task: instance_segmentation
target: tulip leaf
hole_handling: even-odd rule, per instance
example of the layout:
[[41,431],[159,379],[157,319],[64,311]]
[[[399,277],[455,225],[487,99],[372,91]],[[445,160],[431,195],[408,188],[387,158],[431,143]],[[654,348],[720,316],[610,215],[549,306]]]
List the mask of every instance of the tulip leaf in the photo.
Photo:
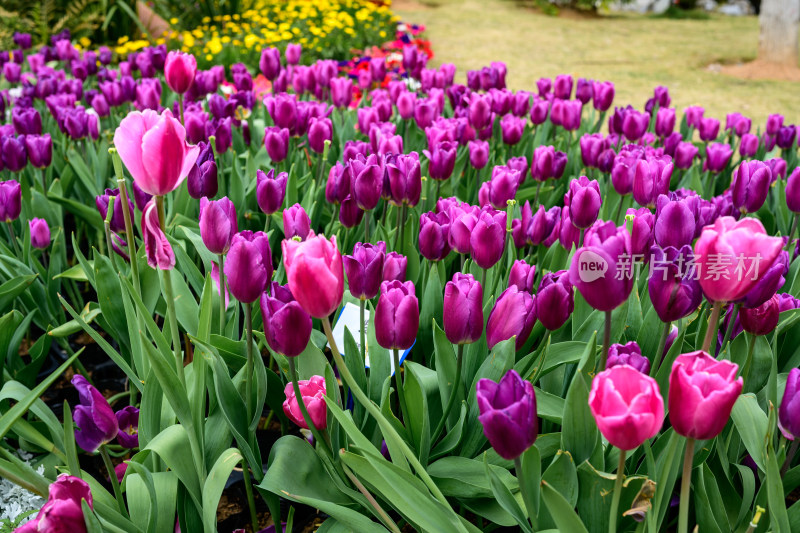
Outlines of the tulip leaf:
[[500,506],[512,516],[523,531],[530,533],[532,528],[518,502],[507,487],[490,467],[484,453],[484,462],[485,474],[489,481],[493,494]]
[[773,449],[772,445],[768,443],[766,451],[766,477],[764,481],[767,491],[768,509],[770,516],[771,525],[774,531],[791,531],[790,523],[786,506],[786,499],[776,454]]
[[122,290],[120,284],[120,273],[113,268],[110,258],[96,252],[94,265],[95,269],[95,277],[98,302],[103,317],[111,328],[110,332],[116,340],[128,348],[130,341],[128,337],[128,325],[124,307],[120,304],[122,296]]
[[37,276],[36,273],[32,275],[22,276],[16,277],[0,285],[0,310],[7,310],[13,302],[16,297],[21,294],[33,283]]
[[217,531],[216,524],[216,514],[219,501],[226,483],[234,467],[242,460],[242,456],[236,448],[229,448],[219,456],[217,460],[209,472],[204,484],[202,493],[203,525],[206,533],[214,533]]
[[196,336],[199,328],[199,316],[200,312],[198,303],[188,286],[182,274],[177,269],[173,269],[168,275],[164,271],[160,277],[162,285],[162,294],[167,294],[164,285],[164,276],[170,275],[172,283],[174,298],[175,310],[179,324],[183,327],[186,332],[192,336]]
[[731,417],[746,449],[756,464],[763,473],[767,470],[763,450],[768,428],[768,421],[767,416],[758,404],[756,397],[752,394],[743,394],[736,400],[731,413]]
[[430,459],[435,460],[444,456],[455,450],[460,443],[464,432],[464,425],[468,411],[466,404],[461,403],[461,406],[458,421],[435,446],[431,453]]
[[151,440],[145,449],[156,453],[177,476],[189,492],[190,496],[199,509],[202,498],[201,487],[196,465],[196,459],[190,451],[190,438],[186,427],[180,424],[175,424],[164,429]]
[[[421,346],[424,351],[429,351],[434,348],[438,350],[436,334],[436,329],[442,322],[443,293],[442,282],[439,276],[439,272],[436,264],[430,265],[430,267],[424,288],[418,296],[420,299],[420,326],[418,336],[418,340]],[[438,370],[439,366],[438,354],[436,364]]]
[[[491,497],[493,493],[486,471],[486,467],[481,460],[455,456],[448,456],[430,464],[427,470],[445,496],[460,498],[482,498]],[[516,478],[504,468],[489,463],[489,468],[507,489],[514,492],[519,491],[519,485]],[[538,476],[536,481],[538,485]]]
[[542,476],[540,452],[536,446],[531,446],[521,455],[521,471],[517,472],[516,471],[518,482],[522,490],[526,511],[535,527],[539,512],[540,500],[540,481]]
[[[344,356],[345,364],[357,383],[361,390],[367,390],[367,379],[364,360],[349,328],[344,327],[344,346],[345,354],[351,354]],[[354,402],[354,417],[361,427],[365,427],[365,407],[359,402]],[[307,350],[311,347],[319,353],[326,365],[327,361],[313,343],[309,343]],[[304,354],[301,354],[300,359],[302,367]]]
[[[74,281],[88,282],[89,279],[82,265],[79,263],[71,267],[54,276],[55,279],[60,279],[62,278],[76,280]],[[88,262],[93,266],[93,261]]]
[[[458,387],[456,390],[457,395],[454,406],[461,405],[464,399],[463,388],[453,383],[455,379],[456,369],[456,356],[452,345],[447,338],[443,330],[431,319],[428,323],[432,323],[433,333],[433,342],[435,349],[435,354],[436,374],[438,379],[442,410],[444,409],[449,400],[453,387]],[[452,409],[447,423],[449,427],[456,423],[458,415],[458,410]]]
[[85,499],[81,499],[81,503],[82,511],[87,533],[104,533],[104,530],[100,522],[94,512]]
[[589,533],[574,510],[571,504],[556,490],[549,484],[543,480],[541,484],[541,491],[542,501],[550,513],[559,531],[574,533]]
[[[578,488],[577,511],[580,518],[591,533],[602,533],[606,531],[610,515],[610,504],[615,484],[616,474],[599,471],[588,462],[584,462],[577,469]],[[620,532],[632,530],[633,520],[622,516],[625,511],[631,508],[632,502],[648,479],[643,476],[629,474],[624,478],[617,520]]]
[[589,407],[589,389],[581,371],[575,374],[566,396],[563,416],[561,438],[562,436],[562,447],[571,453],[576,463],[580,464],[591,457],[593,451],[598,438],[598,429]]
[[430,421],[438,421],[441,417],[441,412],[435,402],[428,402],[437,393],[437,377],[435,371],[411,361],[406,361],[403,366],[405,370],[403,373],[405,396],[409,419],[405,423],[416,448],[420,454],[420,460],[423,464],[427,463],[431,445],[430,440],[432,430]]

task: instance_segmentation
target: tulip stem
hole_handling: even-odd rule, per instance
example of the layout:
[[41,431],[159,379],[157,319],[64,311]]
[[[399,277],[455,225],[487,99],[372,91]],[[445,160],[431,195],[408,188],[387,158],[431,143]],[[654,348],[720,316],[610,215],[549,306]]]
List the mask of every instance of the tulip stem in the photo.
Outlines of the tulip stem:
[[459,344],[457,349],[456,372],[455,378],[450,392],[450,396],[444,410],[430,441],[431,447],[433,447],[436,443],[445,426],[446,422],[454,404],[460,388],[461,380],[461,374],[463,363],[464,344]]
[[114,212],[110,209],[113,208],[113,200],[109,204],[110,208],[108,212],[110,214],[104,222],[104,231],[106,243],[108,251],[108,256],[112,266],[112,269],[116,270],[117,268],[113,250],[110,232],[110,227],[109,220],[110,216]]
[[702,350],[710,354],[712,348],[716,349],[716,342],[712,342],[717,334],[718,324],[720,314],[723,303],[720,301],[716,301],[713,305],[703,344]]
[[370,242],[370,224],[369,226],[370,212],[365,210],[364,215],[365,235],[364,240],[365,244]]
[[603,352],[602,357],[600,363],[600,371],[604,371],[606,367],[610,346],[611,335],[612,317],[612,311],[605,311],[605,325],[604,329]]
[[751,371],[754,348],[757,340],[757,336],[752,334],[748,334],[749,338],[747,358],[744,366],[742,370],[742,375],[745,386],[748,384],[749,376]]
[[21,250],[16,238],[15,233],[13,226],[13,221],[8,221],[7,224],[10,234],[11,240],[17,256],[21,256]]
[[624,478],[625,463],[626,457],[626,450],[619,449],[619,460],[611,506],[609,520],[609,533],[616,533],[617,531],[616,525],[618,516],[620,499],[622,490],[622,486]]
[[407,214],[407,209],[408,205],[404,201],[400,210],[401,223],[399,228],[398,239],[395,244],[395,250],[401,251],[403,250],[404,240],[405,227]]
[[785,460],[781,468],[780,475],[782,479],[790,467],[796,453],[800,444],[800,438],[795,438],[792,443],[789,449]]
[[795,253],[797,248],[792,242],[796,233],[800,219],[800,213],[796,213],[794,217],[791,229],[789,235],[787,243],[787,250],[791,250],[790,255],[790,259],[789,264],[791,265],[795,257]]
[[321,182],[323,173],[324,163],[323,158],[323,154],[322,152],[318,154],[317,163],[317,173],[315,183],[318,187]]
[[619,221],[622,211],[623,207],[625,203],[626,196],[621,196],[619,205],[615,216],[614,219],[615,224]]
[[113,463],[111,461],[106,445],[101,445],[99,450],[105,467],[109,476],[113,491],[121,513],[126,518],[130,518],[126,508],[114,467]]
[[253,350],[252,315],[252,304],[249,302],[243,303],[245,314],[246,341],[247,343],[246,352],[247,356],[246,363],[245,383],[248,424],[250,424],[254,415],[254,404],[252,396],[252,385],[254,378],[254,357]]
[[[347,476],[356,487],[364,496],[378,514],[381,520],[388,529],[394,533],[400,533],[400,531],[395,523],[375,499],[374,497],[346,465],[342,462],[343,470]],[[339,453],[344,453],[344,449],[343,451]]]
[[650,370],[650,376],[654,378],[660,366],[664,355],[663,353],[666,345],[666,341],[672,322],[670,321],[665,322],[660,335],[658,346],[653,358],[653,363]]
[[[380,425],[382,432],[397,444],[403,454],[426,486],[437,500],[449,508],[449,503],[441,491],[422,465],[417,457],[397,431],[380,412],[380,408],[372,402],[360,388],[344,362],[333,337],[330,321],[326,315],[321,321],[326,335],[330,344],[332,355],[339,371],[341,377],[350,387],[354,395]],[[291,369],[293,367],[292,358],[290,358]],[[300,392],[296,386],[296,395]]]
[[408,425],[410,422],[408,415],[405,399],[405,396],[400,368],[399,351],[397,348],[393,348],[393,352],[394,374],[398,397],[398,401],[404,424]]
[[359,344],[361,355],[362,361],[366,363],[366,344],[365,337],[366,331],[365,308],[366,299],[360,297],[359,302],[359,311],[360,315],[359,332],[360,344]]
[[251,478],[248,465],[246,460],[242,460],[242,470],[245,489],[250,515],[251,522],[254,532],[259,531],[258,525],[258,521],[253,491]]
[[537,180],[536,192],[535,193],[534,205],[538,206],[539,204],[539,198],[542,185],[542,181]]
[[126,237],[131,266],[131,270],[134,288],[141,298],[138,263],[136,254],[134,230],[129,207],[130,203],[127,191],[126,181],[122,172],[121,162],[118,155],[115,150],[112,155],[112,159],[114,163],[115,170],[117,170],[117,182],[123,207],[122,211],[125,225]]
[[[289,364],[289,369],[290,377],[297,402],[304,420],[313,436],[315,441],[325,448],[326,452],[332,457],[332,452],[329,447],[326,440],[322,436],[319,430],[314,424],[308,412],[299,387],[298,379],[295,364],[295,357],[287,357]],[[340,368],[340,374],[341,372],[341,365]]]
[[691,438],[687,438],[686,450],[685,451],[680,494],[679,520],[678,533],[688,533],[689,496],[691,483],[691,478],[693,461],[695,444],[695,440]]
[[47,195],[47,187],[46,174],[46,170],[43,166],[40,170],[42,182],[43,189],[43,193],[46,198]]
[[[176,361],[176,368],[178,376],[180,382],[185,386],[185,382],[183,360],[181,349],[180,337],[175,306],[175,302],[174,293],[171,280],[171,270],[161,270],[163,276],[164,288],[165,293],[164,298],[166,303],[169,325],[171,332],[174,353]],[[155,198],[158,211],[159,221],[161,230],[166,236],[165,227],[164,196],[156,196]]]
[[736,303],[732,311],[727,329],[720,347],[720,351],[723,351],[731,337],[735,322],[739,312],[742,305],[741,303]]
[[224,336],[226,312],[227,306],[226,307],[225,296],[226,291],[225,288],[224,259],[222,254],[218,254],[219,288],[219,295],[220,299],[219,308],[219,317],[220,335]]
[[178,96],[180,118],[180,121],[181,125],[185,126],[184,117],[183,95],[183,94],[179,93]]

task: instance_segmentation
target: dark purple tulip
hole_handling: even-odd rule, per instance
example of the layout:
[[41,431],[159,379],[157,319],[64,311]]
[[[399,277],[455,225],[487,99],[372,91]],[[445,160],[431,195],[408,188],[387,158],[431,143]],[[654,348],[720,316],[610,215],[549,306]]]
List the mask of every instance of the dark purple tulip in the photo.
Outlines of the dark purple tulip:
[[421,186],[422,188],[420,165],[418,156],[416,152],[407,155],[403,154],[388,156],[385,164],[386,174],[388,179],[392,203],[399,206],[405,204],[412,207],[418,204],[421,194]]
[[615,156],[613,166],[611,172],[611,178],[612,184],[616,192],[623,196],[633,193],[633,186],[637,165],[642,158],[641,153],[623,150]]
[[541,78],[536,81],[537,88],[539,95],[543,97],[552,91],[552,80],[548,78]]
[[449,238],[451,222],[447,213],[429,213],[423,213],[420,217],[420,226],[419,243],[420,253],[427,259],[431,261],[439,261],[445,258],[450,252]]
[[268,173],[265,173],[259,169],[256,173],[257,177],[256,198],[258,206],[265,214],[270,215],[278,211],[283,204],[285,195],[288,178],[288,174],[284,172],[279,173],[276,178],[274,169],[270,169]]
[[270,115],[277,127],[293,130],[297,121],[298,107],[296,95],[290,95],[286,93],[279,93],[273,97],[265,99],[265,104]]
[[349,167],[352,193],[357,204],[364,211],[375,209],[380,199],[382,191],[385,171],[382,160],[378,158],[375,154],[365,157],[360,155],[355,159],[350,160]]
[[150,200],[151,200],[152,196],[144,191],[137,185],[136,181],[133,181],[132,185],[134,198],[136,207],[141,211],[143,211]]
[[654,207],[657,197],[668,192],[673,169],[673,164],[671,160],[667,155],[660,157],[651,157],[637,162],[633,184],[633,196],[637,203],[650,208]]
[[702,300],[703,296],[701,288],[693,267],[694,255],[690,245],[685,245],[678,249],[674,247],[661,248],[657,246],[651,248],[651,271],[648,281],[648,288],[651,301],[656,312],[662,322],[675,321],[687,316],[696,310]]
[[733,151],[729,145],[724,143],[712,143],[708,145],[706,152],[706,159],[704,167],[712,172],[717,173],[721,172],[727,165],[731,158]]
[[632,109],[625,114],[622,125],[622,132],[626,139],[633,142],[638,141],[644,134],[647,130],[649,124],[650,118],[649,114],[639,112]]
[[70,71],[73,77],[82,81],[85,81],[88,77],[88,62],[81,60],[74,60],[70,62]]
[[265,134],[264,141],[266,149],[270,158],[273,162],[278,163],[286,159],[288,154],[289,136],[289,130],[285,128],[280,128],[275,126],[265,128]]
[[435,146],[432,151],[424,150],[423,152],[430,161],[428,170],[431,178],[435,180],[447,180],[452,174],[454,169],[457,152],[456,154],[457,145],[448,141],[444,141]]
[[655,217],[649,209],[643,207],[638,209],[629,208],[626,213],[626,218],[631,219],[631,242],[632,260],[641,260],[648,261],[650,256],[650,248],[654,241],[654,233]]
[[602,202],[600,194],[599,183],[595,180],[590,180],[585,176],[581,176],[579,179],[574,179],[570,182],[568,191],[564,197],[564,204],[569,210],[571,222],[579,229],[585,229],[591,226],[597,219]]
[[[113,213],[111,217],[109,228],[112,232],[119,233],[123,232],[125,228],[124,216],[122,200],[118,188],[112,189],[106,188],[103,195],[99,195],[95,197],[96,206],[103,220],[107,218],[108,207],[110,203],[110,197],[116,197],[114,202]],[[134,207],[132,202],[128,199],[129,205],[129,212],[132,220],[134,213]]]
[[19,135],[40,135],[42,132],[42,120],[38,111],[32,107],[25,108],[21,107],[14,107],[12,111],[12,121],[15,132]]
[[260,297],[260,304],[264,325],[264,332],[268,345],[273,351],[288,357],[295,357],[301,354],[308,345],[313,325],[311,317],[294,299],[288,286],[283,286],[273,283],[271,292],[263,292]]
[[701,119],[698,127],[700,138],[703,141],[708,142],[716,139],[718,135],[720,127],[720,121],[711,117],[706,117]]
[[683,138],[680,132],[674,132],[663,140],[663,145],[664,153],[669,156],[675,158],[678,145],[683,142]]
[[22,49],[25,50],[32,48],[32,38],[31,34],[26,33],[14,32],[13,37],[13,42]]
[[690,245],[696,234],[699,215],[699,196],[690,196],[683,199],[674,194],[668,195],[660,195],[656,203],[655,242],[662,248],[671,247],[680,248],[684,245]]
[[99,117],[106,117],[110,115],[110,107],[107,101],[103,94],[97,94],[91,101],[91,105]]
[[776,136],[763,133],[760,142],[765,147],[765,151],[768,152],[772,151],[776,145]]
[[238,301],[248,304],[257,301],[271,280],[272,268],[271,253],[267,236],[262,232],[243,231],[234,235],[224,266],[224,271],[227,281],[229,290]]
[[480,267],[484,269],[492,268],[502,257],[505,243],[506,223],[506,212],[489,209],[481,210],[470,238],[470,255],[473,261]]
[[766,199],[772,179],[772,173],[769,167],[762,162],[753,160],[754,161],[743,161],[733,173],[731,189],[734,208],[738,209],[743,213],[753,213],[759,210],[764,203]]
[[604,112],[608,110],[612,105],[615,94],[615,88],[613,83],[607,81],[603,82],[594,81],[593,84],[593,106],[596,110]]
[[343,255],[343,261],[351,294],[356,298],[363,299],[373,299],[377,294],[382,280],[385,255],[385,243],[381,242],[376,245],[359,243],[355,245],[352,255]]
[[581,103],[585,105],[592,99],[593,95],[593,86],[594,82],[592,80],[588,80],[584,78],[578,78],[576,85],[575,96]]
[[786,149],[792,148],[797,138],[797,129],[793,124],[788,126],[782,126],[778,131],[776,137],[776,143],[779,148]]
[[480,283],[470,274],[456,273],[451,281],[447,282],[444,291],[443,314],[443,321],[445,333],[449,341],[454,344],[470,344],[480,339],[483,331],[483,313],[482,304],[483,292]]
[[226,196],[213,202],[204,197],[200,201],[199,225],[203,242],[210,252],[220,255],[228,252],[234,236],[238,231],[238,225],[235,206]]
[[777,295],[774,295],[760,306],[752,309],[744,307],[741,308],[738,317],[741,323],[743,330],[754,335],[766,335],[772,332],[777,326],[780,314],[779,299]]
[[792,368],[788,375],[784,392],[778,412],[778,425],[783,435],[788,439],[794,441],[800,437],[800,369]]
[[530,292],[519,289],[516,285],[512,285],[503,292],[497,300],[489,315],[486,327],[487,346],[490,350],[498,343],[516,336],[515,345],[518,350],[527,341],[536,319],[536,302]]
[[468,149],[469,147],[469,154],[470,164],[477,169],[481,169],[485,167],[488,162],[489,152],[489,144],[487,141],[477,140],[469,141]]
[[[387,122],[377,122],[370,125],[370,129],[368,135],[370,139],[370,144],[371,152],[383,155],[383,153],[379,153],[379,149],[381,141],[394,137],[396,132],[396,127],[393,123]],[[402,146],[402,137],[399,137],[399,150],[393,150],[389,149],[390,152],[397,153],[403,153]],[[392,144],[396,143],[392,140]]]
[[552,146],[546,146],[542,145],[537,147],[534,151],[531,162],[530,171],[534,180],[543,181],[550,179],[558,179],[563,175],[567,161],[567,156],[564,152],[558,151]]
[[687,125],[692,128],[699,128],[705,111],[703,107],[699,106],[688,106],[684,111]]
[[296,236],[304,242],[311,232],[310,227],[310,218],[302,206],[297,203],[283,211],[283,227],[285,239],[289,240]]
[[507,162],[507,167],[511,169],[519,171],[520,175],[519,179],[521,184],[522,184],[529,169],[529,168],[526,156],[510,157]]
[[138,432],[140,410],[133,406],[127,406],[115,413],[118,425],[117,442],[124,448],[131,449],[139,447]]
[[521,180],[521,175],[519,171],[511,169],[506,166],[497,166],[493,168],[491,180],[483,183],[479,191],[479,202],[481,206],[490,205],[496,209],[506,209],[508,201],[514,198]]
[[535,290],[536,266],[528,264],[525,260],[517,260],[513,264],[509,274],[508,287],[516,286],[520,291],[524,291],[533,294]]
[[13,85],[19,83],[21,78],[21,66],[14,62],[8,62],[2,65],[2,69],[3,75],[8,83]]
[[604,138],[602,134],[590,134],[586,133],[580,138],[579,143],[583,163],[586,168],[596,168],[597,164],[597,160],[600,153],[609,148],[609,142]]
[[784,277],[788,272],[790,258],[788,252],[784,250],[780,253],[776,259],[766,270],[755,285],[746,294],[741,303],[747,308],[755,308],[760,306],[770,298],[784,285],[785,281]]
[[538,317],[543,326],[550,331],[554,331],[562,327],[569,318],[574,308],[573,287],[569,280],[569,273],[565,269],[557,272],[549,272],[545,274],[540,282],[536,298]]
[[359,208],[352,195],[348,194],[341,202],[339,216],[339,220],[342,225],[347,228],[351,228],[360,224],[364,214],[363,210]]
[[613,344],[609,346],[608,357],[606,363],[606,369],[619,365],[627,365],[632,367],[644,374],[649,374],[650,368],[650,362],[646,357],[642,356],[640,347],[635,341],[631,341],[626,344]]
[[25,135],[25,143],[27,152],[31,165],[37,168],[45,168],[51,165],[52,159],[52,140],[50,134],[47,133],[43,135]]
[[631,252],[631,244],[630,235],[624,226],[618,227],[612,222],[597,221],[585,234],[583,247],[576,251],[570,267],[570,280],[578,289],[590,306],[602,311],[611,311],[624,302],[632,291],[633,275],[630,262]]
[[675,167],[684,170],[691,168],[693,161],[699,150],[695,145],[689,142],[681,141],[675,149],[674,158],[674,163]]
[[86,452],[93,453],[102,445],[112,441],[117,436],[119,429],[116,417],[104,396],[81,375],[77,375],[72,378],[71,382],[79,394],[80,404],[74,408],[74,420],[78,428],[75,434],[75,439],[78,445]]
[[325,141],[331,141],[333,133],[333,128],[331,120],[328,118],[320,118],[312,117],[309,121],[308,137],[309,143],[309,147],[315,152],[319,154],[323,153]]
[[672,134],[675,126],[676,118],[676,110],[673,108],[659,108],[656,115],[655,130],[656,135],[662,138],[664,138]]
[[528,113],[530,109],[531,93],[524,91],[517,91],[512,98],[511,112],[515,115],[521,117],[525,117]]
[[577,246],[579,243],[580,231],[572,222],[569,215],[569,208],[564,205],[561,209],[561,216],[556,228],[558,231],[558,239],[561,245],[567,250],[571,250],[572,246]]
[[781,157],[777,157],[764,161],[771,171],[771,183],[773,183],[779,179],[783,179],[786,175],[787,169],[787,164],[786,160]]
[[[232,120],[230,116],[223,119],[213,119],[206,124],[206,128],[207,138],[213,135],[215,138],[215,146],[217,153],[221,154],[226,152],[232,146]],[[268,145],[267,149],[269,154],[270,148]],[[287,136],[287,146],[288,144],[288,134]]]
[[547,119],[550,109],[550,101],[543,99],[539,99],[535,98],[530,110],[530,116],[531,122],[535,125],[543,124]]
[[498,384],[487,378],[479,379],[476,389],[476,397],[480,413],[479,418],[486,436],[494,450],[503,458],[509,460],[515,459],[533,445],[538,434],[538,424],[536,399],[533,385],[528,381],[522,379],[514,369],[508,371]]
[[785,193],[786,195],[786,201],[788,209],[794,213],[800,213],[800,167],[796,167],[787,180]]
[[615,160],[616,154],[613,148],[607,148],[598,155],[596,163],[596,168],[601,172],[605,174],[609,174],[612,172]]
[[505,144],[513,146],[517,144],[521,139],[525,128],[526,120],[511,114],[507,114],[500,120],[502,139]]
[[161,90],[160,82],[156,79],[144,79],[136,86],[135,93],[135,106],[140,111],[147,109],[152,109],[158,111],[160,106]]
[[31,247],[39,249],[45,249],[50,245],[51,237],[51,232],[46,220],[39,218],[32,218],[29,222],[30,237]]
[[331,79],[330,84],[331,96],[331,100],[334,106],[341,109],[349,106],[353,98],[353,83],[351,79],[347,78],[336,77]]
[[[349,168],[345,166],[339,161],[331,167],[326,185],[325,194],[327,201],[332,204],[341,204],[350,193],[351,189],[350,184],[350,175]],[[285,186],[284,191],[285,194]]]
[[206,133],[206,125],[208,122],[208,117],[206,113],[201,111],[190,111],[186,110],[184,114],[186,138],[189,142],[197,144],[207,140]]
[[561,207],[555,206],[546,211],[541,203],[535,214],[533,214],[527,237],[529,244],[535,245],[544,244],[547,238],[551,236],[555,230],[560,217]]
[[187,177],[187,188],[190,196],[195,199],[205,198],[203,197],[212,198],[218,193],[218,176],[216,163],[211,145],[202,141],[198,146],[200,147],[200,152],[194,164],[191,168]]
[[0,157],[6,169],[12,172],[18,172],[25,168],[27,164],[27,151],[24,137],[17,137],[7,136],[5,137],[0,137]]
[[419,304],[415,292],[414,284],[410,281],[403,282],[398,280],[385,281],[380,285],[381,294],[375,312],[374,322],[376,338],[379,345],[386,349],[406,350],[413,346],[419,329]]
[[571,75],[563,74],[556,76],[553,88],[555,98],[566,100],[570,98],[571,96],[573,85],[573,79]]
[[262,51],[259,63],[259,67],[264,76],[271,81],[274,81],[277,77],[281,70],[281,62],[280,51],[276,48],[267,48],[262,50]]

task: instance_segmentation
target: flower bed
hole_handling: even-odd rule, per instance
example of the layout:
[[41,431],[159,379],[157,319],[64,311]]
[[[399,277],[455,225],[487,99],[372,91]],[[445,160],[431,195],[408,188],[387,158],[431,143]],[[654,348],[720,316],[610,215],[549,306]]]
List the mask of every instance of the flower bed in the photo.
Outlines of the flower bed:
[[[393,44],[342,65],[332,60],[306,61],[302,44],[265,49],[247,62],[197,68],[197,57],[160,47],[144,48],[115,66],[111,50],[79,51],[65,38],[43,51],[27,50],[25,37],[3,63],[0,207],[5,233],[0,242],[0,299],[3,322],[0,475],[48,501],[20,531],[173,531],[223,531],[278,523],[323,531],[487,531],[496,529],[581,531],[748,530],[789,531],[800,519],[797,460],[800,310],[796,233],[800,199],[796,128],[774,114],[762,130],[736,112],[723,125],[697,107],[687,108],[679,122],[667,89],[659,86],[641,111],[614,103],[614,84],[562,76],[540,80],[534,92],[507,90],[503,62],[466,73],[467,86],[456,83],[454,65],[427,68],[426,43],[410,31]],[[35,454],[28,464],[9,449]]]

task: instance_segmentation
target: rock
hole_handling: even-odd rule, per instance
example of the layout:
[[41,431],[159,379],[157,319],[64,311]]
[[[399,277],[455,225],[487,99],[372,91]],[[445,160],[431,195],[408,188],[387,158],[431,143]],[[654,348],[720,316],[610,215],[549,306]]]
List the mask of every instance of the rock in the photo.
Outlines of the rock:
[[718,8],[717,12],[730,16],[745,16],[754,14],[754,10],[752,4],[746,0],[732,0]]

